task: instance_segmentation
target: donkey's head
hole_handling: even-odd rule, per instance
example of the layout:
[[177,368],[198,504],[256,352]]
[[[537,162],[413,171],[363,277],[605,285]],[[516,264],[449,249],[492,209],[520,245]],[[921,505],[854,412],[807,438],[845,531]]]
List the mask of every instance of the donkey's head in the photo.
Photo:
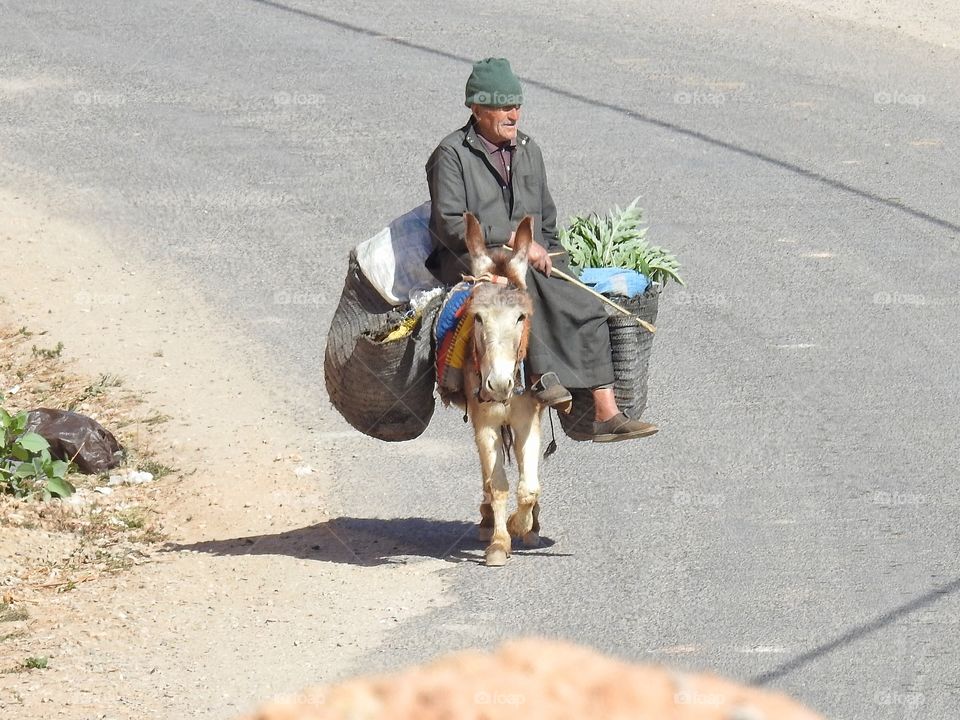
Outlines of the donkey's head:
[[532,305],[526,291],[527,254],[532,241],[532,218],[528,216],[521,221],[514,238],[512,254],[501,250],[487,251],[479,222],[468,212],[465,216],[466,228],[466,242],[471,258],[472,270],[478,281],[474,288],[469,306],[469,312],[474,318],[473,339],[473,350],[480,378],[478,390],[482,400],[509,401],[516,383],[519,365],[526,355]]

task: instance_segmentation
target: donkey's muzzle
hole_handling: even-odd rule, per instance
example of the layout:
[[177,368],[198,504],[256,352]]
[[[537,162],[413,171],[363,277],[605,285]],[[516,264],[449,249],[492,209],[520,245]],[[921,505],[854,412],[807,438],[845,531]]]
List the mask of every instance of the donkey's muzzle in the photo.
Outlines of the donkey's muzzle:
[[512,377],[497,376],[487,378],[483,385],[482,399],[490,400],[498,402],[506,402],[513,396],[514,382]]

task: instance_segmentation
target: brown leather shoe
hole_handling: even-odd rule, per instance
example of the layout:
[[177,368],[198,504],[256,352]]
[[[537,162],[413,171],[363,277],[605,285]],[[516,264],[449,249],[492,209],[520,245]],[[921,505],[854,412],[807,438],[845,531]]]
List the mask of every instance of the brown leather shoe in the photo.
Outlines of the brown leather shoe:
[[554,372],[548,372],[543,374],[537,382],[532,384],[531,389],[537,400],[543,405],[554,408],[563,413],[569,413],[572,407],[572,396],[568,389],[563,386]]
[[636,419],[630,418],[621,412],[607,421],[594,421],[593,442],[613,442],[650,436],[658,432],[659,428],[652,424]]

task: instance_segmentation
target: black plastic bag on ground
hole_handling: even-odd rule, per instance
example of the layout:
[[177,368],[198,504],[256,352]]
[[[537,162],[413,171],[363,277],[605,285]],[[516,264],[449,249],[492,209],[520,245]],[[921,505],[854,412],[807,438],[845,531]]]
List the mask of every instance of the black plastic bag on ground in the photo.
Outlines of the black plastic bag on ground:
[[91,418],[74,412],[44,408],[28,411],[26,431],[40,434],[50,445],[50,453],[53,458],[73,463],[82,474],[94,474],[106,471],[119,465],[122,460],[122,448],[111,432]]

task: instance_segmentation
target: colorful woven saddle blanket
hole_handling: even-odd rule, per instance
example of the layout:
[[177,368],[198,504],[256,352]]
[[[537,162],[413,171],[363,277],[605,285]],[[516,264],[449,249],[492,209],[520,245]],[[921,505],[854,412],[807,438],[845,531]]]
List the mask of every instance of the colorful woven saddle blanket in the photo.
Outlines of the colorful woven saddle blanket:
[[436,351],[437,384],[442,393],[459,392],[463,387],[463,370],[467,357],[467,351],[473,324],[473,316],[467,312],[473,286],[472,282],[461,282],[453,287],[448,293],[438,314],[434,327],[434,336]]

